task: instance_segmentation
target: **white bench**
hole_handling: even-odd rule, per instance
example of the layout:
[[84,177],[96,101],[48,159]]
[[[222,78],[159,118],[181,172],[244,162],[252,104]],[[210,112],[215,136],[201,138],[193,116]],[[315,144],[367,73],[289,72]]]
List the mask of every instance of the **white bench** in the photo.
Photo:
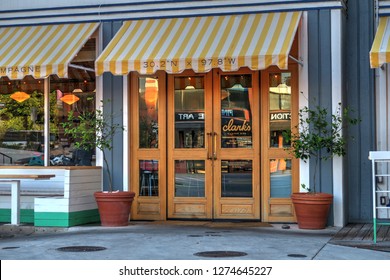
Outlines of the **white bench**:
[[11,224],[16,225],[20,224],[20,182],[22,179],[43,180],[47,180],[56,176],[53,174],[0,174],[0,183],[11,184]]
[[[10,166],[6,167],[0,166],[0,174],[11,174],[17,176],[23,175],[48,174],[53,174],[56,176],[50,180],[42,180],[20,179],[20,193],[21,223],[32,223],[36,226],[65,227],[69,227],[77,225],[99,222],[100,219],[96,202],[93,195],[95,191],[101,191],[102,187],[102,168],[94,166],[52,166],[48,167],[34,166]],[[0,222],[9,222],[10,200],[11,194],[9,188],[10,187],[0,180]]]

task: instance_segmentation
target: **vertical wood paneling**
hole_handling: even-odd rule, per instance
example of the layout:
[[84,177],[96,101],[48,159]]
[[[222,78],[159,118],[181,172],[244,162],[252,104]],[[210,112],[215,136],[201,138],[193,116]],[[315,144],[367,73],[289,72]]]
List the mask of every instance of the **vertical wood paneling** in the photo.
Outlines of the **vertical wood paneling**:
[[368,154],[370,150],[375,150],[375,120],[374,71],[370,69],[369,62],[369,52],[374,35],[374,18],[373,1],[359,0],[348,1],[348,12],[346,36],[346,65],[345,70],[346,84],[345,100],[348,106],[354,109],[356,113],[362,120],[360,125],[351,127],[347,130],[348,136],[356,139],[348,142],[346,161],[347,174],[345,183],[348,191],[348,222],[363,222],[372,220],[371,191],[371,174],[370,163],[368,159]]
[[[308,25],[309,29],[308,33],[309,51],[309,65],[308,63],[309,71],[309,106],[313,108],[318,105],[324,107],[331,108],[331,44],[330,21],[330,11],[310,11],[308,17]],[[319,163],[317,174],[316,185],[318,191],[332,193],[331,168],[331,161]],[[315,169],[314,160],[312,160],[310,164],[311,170]],[[314,183],[311,178],[311,185]],[[311,171],[311,176],[313,175],[313,171]]]
[[[123,125],[123,118],[122,114],[123,108],[122,96],[123,88],[123,76],[114,76],[108,72],[103,75],[103,96],[104,100],[110,99],[111,103],[105,105],[104,111],[108,114],[113,113],[115,116],[114,122]],[[109,164],[113,179],[113,185],[115,189],[123,190],[123,133],[118,131],[113,140],[113,150],[106,153],[108,164]],[[122,22],[116,21],[114,22],[107,22],[103,23],[103,47],[105,47],[122,25]],[[108,182],[108,178],[106,170],[106,166],[104,166],[104,189],[107,190]]]
[[[308,12],[308,49],[309,97],[309,107],[312,108],[319,106],[331,109],[332,107],[332,76],[331,53],[331,14],[329,10],[316,10]],[[315,164],[314,160],[311,160],[310,165],[310,185],[316,184],[316,191],[319,191],[329,193],[333,193],[333,185],[332,162],[331,160],[320,162],[317,168],[317,172],[316,181],[314,182],[313,175]],[[333,215],[330,215],[329,220],[329,224],[333,224]],[[333,206],[330,211],[333,212]],[[329,122],[331,119],[329,115]]]

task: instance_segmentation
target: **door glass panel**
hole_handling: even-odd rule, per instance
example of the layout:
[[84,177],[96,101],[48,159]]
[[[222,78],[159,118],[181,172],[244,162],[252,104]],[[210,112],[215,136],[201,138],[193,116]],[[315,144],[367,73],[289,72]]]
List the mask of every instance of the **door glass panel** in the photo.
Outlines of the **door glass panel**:
[[221,185],[221,197],[252,197],[252,160],[221,160],[221,176],[222,180]]
[[204,77],[175,77],[175,94],[174,98],[175,116],[175,148],[204,148],[205,144],[205,136],[204,132],[205,126],[205,112]]
[[285,147],[289,145],[283,137],[283,131],[290,130],[291,128],[291,73],[287,72],[277,73],[270,74],[269,79],[269,98],[270,102],[269,106],[270,116],[270,147],[281,148]]
[[158,161],[156,160],[141,160],[139,161],[140,171],[140,177],[139,184],[140,182],[139,191],[140,196],[158,196],[159,192],[158,175]]
[[201,160],[175,160],[175,197],[205,197],[205,161]]
[[139,80],[139,148],[158,148],[158,78],[142,77]]
[[252,148],[252,116],[251,112],[252,92],[252,84],[251,75],[228,75],[221,77],[221,148]]
[[271,198],[288,198],[291,196],[292,184],[291,164],[291,160],[287,159],[279,158],[281,159],[274,159],[270,160],[270,174]]

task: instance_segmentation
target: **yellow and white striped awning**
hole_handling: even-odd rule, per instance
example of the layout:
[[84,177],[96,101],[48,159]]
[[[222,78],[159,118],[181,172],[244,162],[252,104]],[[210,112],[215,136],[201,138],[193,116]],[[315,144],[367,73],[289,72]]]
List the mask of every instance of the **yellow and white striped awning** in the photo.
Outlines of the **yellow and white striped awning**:
[[390,63],[390,17],[382,17],[379,19],[379,23],[374,40],[370,53],[370,60],[371,68],[377,68],[381,66],[386,63]]
[[52,25],[13,27],[0,28],[0,77],[6,76],[12,79],[21,79],[27,75],[31,75],[36,78],[44,78],[50,75],[55,74],[62,78],[66,78],[68,73],[68,64],[77,54],[88,39],[97,28],[100,23],[84,23],[80,24],[74,24]]
[[132,71],[136,71],[142,74],[151,74],[158,70],[164,70],[169,73],[179,73],[187,69],[192,69],[196,72],[207,72],[214,68],[220,68],[225,71],[235,71],[242,67],[246,66],[253,70],[264,69],[271,65],[275,65],[284,70],[288,67],[288,56],[301,16],[301,12],[276,13],[252,14],[161,19],[137,20],[125,22],[118,32],[95,62],[96,74],[100,75],[104,72],[110,72],[116,75],[124,75]]

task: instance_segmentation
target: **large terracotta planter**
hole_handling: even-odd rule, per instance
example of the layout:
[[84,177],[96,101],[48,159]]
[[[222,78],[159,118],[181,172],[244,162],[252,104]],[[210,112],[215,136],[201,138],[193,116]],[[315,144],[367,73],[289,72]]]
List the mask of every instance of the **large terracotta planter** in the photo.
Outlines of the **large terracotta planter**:
[[293,202],[299,228],[304,229],[324,229],[326,226],[330,207],[333,201],[333,195],[324,193],[293,193],[291,197]]
[[101,225],[109,227],[126,226],[128,225],[130,217],[129,218],[131,206],[134,199],[135,193],[127,191],[121,191],[119,192],[95,192],[94,195],[97,203],[101,221]]

